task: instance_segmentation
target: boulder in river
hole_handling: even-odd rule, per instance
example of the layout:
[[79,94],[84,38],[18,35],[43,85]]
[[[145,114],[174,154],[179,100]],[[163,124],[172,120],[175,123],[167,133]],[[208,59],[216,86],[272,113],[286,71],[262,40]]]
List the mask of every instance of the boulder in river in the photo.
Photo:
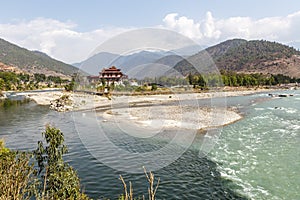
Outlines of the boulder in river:
[[73,110],[74,104],[74,102],[69,95],[65,95],[61,96],[61,97],[50,102],[50,109],[56,110],[56,111],[60,112],[64,112]]

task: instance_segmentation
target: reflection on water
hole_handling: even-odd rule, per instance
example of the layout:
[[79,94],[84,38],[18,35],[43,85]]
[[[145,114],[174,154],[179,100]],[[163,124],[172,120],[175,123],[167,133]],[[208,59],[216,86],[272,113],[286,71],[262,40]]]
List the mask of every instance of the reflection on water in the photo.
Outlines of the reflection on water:
[[[7,99],[0,99],[0,107],[1,111],[4,110],[15,107],[23,105],[25,103],[27,103],[31,100],[27,99],[20,99],[22,100],[16,99],[18,100],[11,99],[5,98]],[[9,112],[11,112],[10,110]]]
[[[0,136],[6,139],[7,146],[14,149],[27,150],[32,150],[36,148],[37,141],[42,139],[41,134],[45,127],[45,125],[49,123],[61,129],[65,136],[65,140],[69,148],[69,153],[64,158],[77,170],[81,180],[84,191],[93,198],[105,197],[116,199],[122,192],[122,184],[118,178],[121,173],[126,181],[132,181],[136,196],[147,194],[147,182],[141,166],[140,174],[129,174],[115,170],[106,166],[93,157],[86,149],[81,142],[77,133],[75,125],[73,120],[72,113],[59,113],[49,110],[47,106],[39,106],[32,102],[7,102],[0,109]],[[185,153],[176,161],[170,165],[164,168],[154,172],[156,177],[160,177],[161,181],[157,195],[161,199],[242,199],[227,187],[227,181],[222,179],[216,169],[216,164],[205,157],[199,157],[198,150],[190,149]],[[165,140],[151,139],[133,139],[127,138],[121,141],[116,136],[121,133],[116,132],[111,138],[115,137],[115,143],[122,146],[125,142],[135,141],[126,147],[128,151],[138,151],[143,152],[152,151],[165,144]],[[200,135],[195,141],[202,140]]]

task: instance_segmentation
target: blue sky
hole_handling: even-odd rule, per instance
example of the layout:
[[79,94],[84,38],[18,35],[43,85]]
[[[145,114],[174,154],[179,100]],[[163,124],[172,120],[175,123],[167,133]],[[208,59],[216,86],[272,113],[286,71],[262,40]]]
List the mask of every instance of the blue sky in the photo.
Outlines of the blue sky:
[[[296,25],[300,25],[300,1],[296,0],[285,1],[273,0],[249,0],[245,1],[237,0],[184,0],[127,0],[89,0],[85,1],[67,0],[53,0],[49,1],[33,0],[11,0],[1,2],[0,23],[0,37],[23,47],[43,51],[56,58],[70,63],[82,60],[88,56],[86,52],[90,52],[103,41],[116,34],[132,29],[148,27],[162,27],[176,31],[204,45],[211,45],[230,38],[239,37],[247,39],[261,39],[274,40],[289,44],[297,44],[300,40]],[[75,48],[80,51],[76,54],[63,55],[65,51],[70,51]]]
[[49,1],[33,0],[12,0],[1,3],[0,23],[6,23],[11,21],[24,19],[29,20],[39,17],[50,18],[65,21],[70,20],[79,25],[77,30],[86,31],[107,26],[132,27],[146,27],[159,25],[166,14],[175,12],[196,20],[201,20],[207,11],[211,11],[216,18],[225,18],[238,16],[247,17],[251,17],[255,19],[266,17],[279,16],[284,16],[296,12],[300,10],[300,1],[294,0],[288,2],[280,0],[248,0],[244,1],[238,0],[183,0],[126,0],[89,0],[85,1],[81,0],[53,0]]

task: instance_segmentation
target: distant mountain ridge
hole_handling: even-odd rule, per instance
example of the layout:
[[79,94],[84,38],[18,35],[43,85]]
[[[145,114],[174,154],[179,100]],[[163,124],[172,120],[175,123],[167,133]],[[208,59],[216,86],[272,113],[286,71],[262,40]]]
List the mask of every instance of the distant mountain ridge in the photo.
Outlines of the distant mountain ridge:
[[94,55],[82,62],[71,64],[74,66],[86,72],[91,75],[98,75],[102,68],[106,67],[106,68],[110,66],[112,61],[118,58],[119,56],[119,55],[111,53],[106,52],[102,52]]
[[196,53],[205,48],[196,45],[188,46],[178,49],[167,51],[159,50],[161,51],[152,51],[144,50],[127,55],[121,55],[115,54],[108,52],[100,52],[81,62],[72,64],[72,65],[77,67],[89,73],[89,74],[96,75],[104,68],[110,67],[110,66],[114,65],[121,69],[124,73],[135,69],[139,66],[144,67],[142,66],[146,65],[150,66],[152,64],[156,64],[160,62],[159,59],[166,57],[166,62],[174,63],[175,64],[173,60],[167,62],[167,60],[173,58],[167,56],[176,55],[174,58],[179,56],[179,55],[183,57],[187,57]]
[[133,69],[137,66],[141,66],[146,64],[153,63],[157,60],[165,56],[165,54],[160,52],[141,51],[141,52],[134,53],[129,55],[119,55],[106,52],[101,52],[97,54],[96,54],[84,61],[80,63],[76,63],[75,66],[88,73],[93,75],[97,75],[103,68],[107,68],[114,65],[115,66],[121,69],[125,73]]
[[[219,70],[234,71],[238,73],[252,73],[275,74],[281,74],[296,78],[300,78],[300,51],[292,47],[275,42],[260,40],[255,40],[249,41],[242,39],[236,39],[228,40],[200,51],[193,55],[177,55],[175,51],[142,51],[128,55],[119,55],[106,52],[102,52],[95,55],[81,63],[77,63],[75,67],[52,58],[43,52],[35,51],[30,51],[24,48],[19,47],[0,38],[0,62],[4,68],[10,66],[28,73],[42,73],[47,75],[70,76],[74,73],[79,72],[78,66],[82,70],[88,72],[89,74],[96,75],[105,67],[109,67],[113,65],[119,68],[124,72],[129,74],[135,71],[140,71],[137,74],[145,73],[157,75],[169,72],[165,70],[172,68],[175,71],[184,76],[189,74],[198,72],[193,65],[201,68],[202,72],[208,72],[212,69],[213,65]],[[193,46],[181,49],[182,52],[193,52],[202,48]],[[159,73],[161,68],[164,73]]]
[[[141,73],[155,74],[159,74],[160,66],[162,70],[161,74],[166,73],[166,67],[174,69],[170,71],[175,71],[184,76],[188,75],[189,73],[212,72],[213,67],[215,71],[221,70],[234,71],[238,73],[252,73],[275,74],[281,74],[296,78],[300,77],[300,52],[293,48],[276,42],[271,42],[263,40],[255,40],[249,41],[242,39],[231,39],[205,49],[201,50],[190,56],[183,56],[177,55],[175,51],[163,52],[155,52],[143,51],[136,53],[122,56],[105,52],[98,53],[85,61],[81,63],[81,68],[91,74],[97,75],[102,68],[114,65],[126,73],[132,73],[132,71],[137,70],[140,77],[146,77],[141,75]],[[191,47],[190,49],[196,50],[196,47]],[[196,65],[200,70],[195,70]]]
[[176,70],[185,75],[192,73],[197,73],[193,64],[205,68],[207,64],[203,60],[210,58],[214,63],[218,70],[234,71],[240,73],[252,73],[275,74],[281,74],[296,78],[300,78],[300,51],[298,51],[292,47],[275,42],[271,42],[263,40],[255,40],[249,41],[238,39],[232,39],[234,40],[229,40],[208,48],[188,58],[177,63],[174,67]]
[[78,68],[54,59],[42,52],[36,51],[31,51],[13,44],[0,38],[0,62],[17,68],[28,73],[42,73],[48,75],[66,76],[70,76],[74,73],[78,73]]

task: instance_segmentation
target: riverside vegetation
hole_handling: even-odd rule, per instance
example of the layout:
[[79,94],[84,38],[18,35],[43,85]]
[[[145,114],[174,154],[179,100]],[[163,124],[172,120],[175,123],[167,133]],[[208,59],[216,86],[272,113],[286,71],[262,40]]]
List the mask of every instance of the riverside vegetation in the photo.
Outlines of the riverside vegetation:
[[[3,140],[0,140],[0,200],[17,200],[36,199],[40,200],[51,199],[90,199],[81,189],[79,177],[74,169],[67,163],[63,160],[63,155],[68,152],[67,146],[64,143],[64,134],[58,129],[48,125],[43,133],[46,144],[42,141],[39,141],[37,149],[31,152],[14,151],[5,147]],[[154,200],[159,182],[154,187],[154,174],[150,172],[148,174],[145,168],[143,168],[149,185],[148,192],[149,196],[149,200]],[[133,189],[131,183],[128,193],[126,181],[120,176],[124,189],[124,194],[119,196],[119,200],[134,200]],[[145,199],[144,196],[137,199]]]
[[133,92],[156,91],[160,85],[164,87],[162,89],[166,90],[167,87],[178,86],[187,86],[192,85],[195,89],[199,88],[202,90],[206,90],[212,87],[221,87],[225,86],[234,87],[245,87],[249,88],[256,87],[265,87],[276,86],[284,84],[296,83],[300,83],[300,78],[294,78],[281,74],[274,75],[270,74],[254,73],[250,74],[242,73],[238,73],[233,71],[229,71],[221,70],[219,74],[212,73],[206,74],[198,74],[196,73],[187,75],[186,78],[179,78],[162,76],[157,78],[152,78],[146,77],[142,80],[139,80],[138,82],[140,86],[132,86],[125,84],[124,86],[120,85],[114,87],[114,91],[129,91]]
[[238,73],[230,71],[221,70],[221,74],[208,74],[204,75],[198,74],[189,74],[187,78],[190,85],[194,85],[194,87],[198,86],[202,88],[208,87],[217,87],[224,86],[237,87],[242,86],[246,87],[267,86],[274,86],[283,84],[296,83],[300,82],[300,78],[293,78],[285,75],[279,74],[275,75],[258,73],[247,74],[243,73]]
[[15,90],[20,90],[18,91],[27,90],[40,89],[44,87],[61,87],[69,82],[69,80],[60,78],[59,76],[47,76],[44,74],[40,74],[38,73],[31,75],[23,73],[18,74],[13,72],[0,72],[0,91]]

